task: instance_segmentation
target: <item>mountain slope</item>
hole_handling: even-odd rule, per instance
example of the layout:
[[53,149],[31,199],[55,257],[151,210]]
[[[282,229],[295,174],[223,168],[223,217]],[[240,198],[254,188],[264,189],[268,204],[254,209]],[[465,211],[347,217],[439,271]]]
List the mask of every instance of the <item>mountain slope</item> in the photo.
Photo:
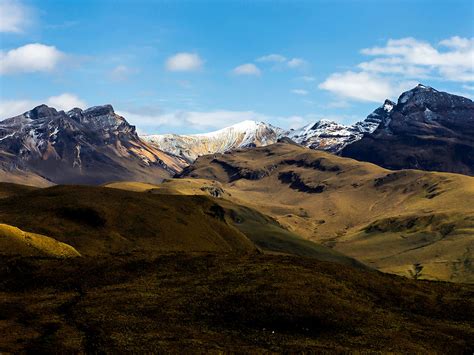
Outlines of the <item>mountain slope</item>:
[[84,110],[76,108],[68,112],[58,111],[45,105],[41,105],[21,115],[0,122],[0,162],[2,181],[18,182],[47,185],[47,180],[51,183],[74,183],[97,184],[113,180],[125,180],[134,179],[155,182],[176,172],[184,165],[182,160],[160,151],[140,140],[135,130],[124,118],[116,114],[110,105],[94,107]]
[[385,124],[381,125],[371,134],[366,134],[362,139],[347,146],[341,151],[341,155],[363,161],[368,161],[387,168],[394,169],[412,168],[433,171],[453,172],[470,175],[474,175],[474,102],[466,98],[439,91],[421,84],[413,89],[402,94],[399,98],[397,103],[387,117]]
[[197,157],[208,154],[221,153],[239,148],[261,146],[275,143],[284,131],[267,123],[247,120],[220,130],[204,134],[190,135],[177,135],[173,134],[161,135],[147,135],[140,137],[144,140],[159,149],[184,158],[190,162],[194,161]]
[[414,277],[467,282],[474,282],[474,269],[472,265],[474,245],[474,204],[474,178],[455,174],[434,173],[412,170],[394,172],[369,164],[288,144],[279,143],[271,146],[244,150],[231,153],[200,157],[194,164],[183,171],[182,177],[215,180],[221,183],[223,189],[234,202],[255,208],[273,217],[281,224],[302,237],[330,246],[381,270]]

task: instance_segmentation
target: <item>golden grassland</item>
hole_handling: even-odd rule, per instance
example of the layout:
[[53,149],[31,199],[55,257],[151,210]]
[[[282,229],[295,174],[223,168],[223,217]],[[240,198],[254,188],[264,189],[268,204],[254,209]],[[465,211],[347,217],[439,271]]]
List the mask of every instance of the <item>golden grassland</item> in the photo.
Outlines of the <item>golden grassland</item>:
[[[415,170],[389,171],[378,166],[307,149],[290,144],[276,144],[271,146],[201,157],[192,167],[185,170],[183,176],[187,178],[205,179],[220,182],[228,198],[236,203],[254,208],[274,218],[284,227],[302,237],[331,247],[381,270],[411,277],[468,282],[474,282],[474,268],[472,264],[474,245],[474,178],[456,174],[429,172]],[[164,186],[188,185],[186,179],[181,183],[176,180],[165,182]]]

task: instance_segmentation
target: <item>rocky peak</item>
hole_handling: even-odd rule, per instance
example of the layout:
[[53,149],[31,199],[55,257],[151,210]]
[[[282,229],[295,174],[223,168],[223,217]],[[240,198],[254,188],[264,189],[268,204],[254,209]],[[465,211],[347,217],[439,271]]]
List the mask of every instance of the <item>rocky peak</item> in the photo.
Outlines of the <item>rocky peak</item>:
[[44,104],[42,104],[25,113],[24,115],[29,118],[34,120],[37,119],[52,117],[57,116],[59,113],[56,109],[48,106]]
[[404,93],[399,97],[397,105],[397,111],[399,111],[403,114],[409,114],[414,112],[430,110],[434,112],[439,111],[443,111],[451,109],[465,109],[467,108],[472,109],[474,103],[470,99],[440,91],[424,85],[418,84],[416,87]]
[[115,113],[113,107],[109,104],[105,104],[107,105],[103,105],[91,107],[83,111],[84,116],[89,117],[94,117],[110,115],[114,115]]

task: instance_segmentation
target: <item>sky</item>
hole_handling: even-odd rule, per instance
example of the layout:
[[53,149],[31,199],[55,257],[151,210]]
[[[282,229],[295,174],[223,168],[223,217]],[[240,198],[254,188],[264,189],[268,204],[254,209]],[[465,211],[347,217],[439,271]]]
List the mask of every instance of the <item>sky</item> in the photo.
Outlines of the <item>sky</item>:
[[347,124],[363,119],[387,98],[396,100],[401,93],[420,83],[470,98],[474,98],[474,0],[350,1],[253,1],[61,0],[0,0],[0,119],[12,117],[43,103],[64,110],[110,104],[143,134],[162,133],[192,134],[215,130],[247,119],[267,122],[283,128],[297,128],[324,118]]

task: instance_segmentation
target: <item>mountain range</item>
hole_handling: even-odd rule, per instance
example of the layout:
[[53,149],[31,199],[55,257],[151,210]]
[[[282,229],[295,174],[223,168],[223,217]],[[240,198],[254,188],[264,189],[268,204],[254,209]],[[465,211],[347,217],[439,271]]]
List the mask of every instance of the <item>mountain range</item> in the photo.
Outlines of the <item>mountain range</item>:
[[364,120],[351,125],[343,125],[333,121],[321,120],[295,130],[286,130],[263,122],[245,121],[214,132],[194,135],[181,135],[171,134],[138,136],[134,126],[115,113],[111,105],[98,106],[83,110],[77,108],[66,112],[42,105],[20,115],[0,122],[0,178],[4,181],[46,186],[51,184],[70,183],[100,184],[112,181],[125,181],[129,180],[156,183],[177,173],[203,155],[228,152],[236,149],[251,148],[273,144],[285,138],[308,148],[327,151],[339,155],[373,163],[394,170],[409,168],[433,171],[442,171],[474,175],[474,103],[469,99],[436,90],[421,84],[399,96],[397,103],[387,100]]
[[415,169],[451,172],[474,175],[474,103],[470,99],[447,93],[420,84],[413,89],[403,93],[399,98],[397,103],[387,100],[364,120],[351,125],[344,125],[333,121],[323,120],[311,123],[300,129],[286,130],[262,122],[248,121],[214,132],[198,135],[154,135],[141,137],[158,149],[180,156],[191,162],[199,156],[230,151],[234,149],[269,145],[285,137],[301,145],[311,149],[322,150],[363,161],[367,161],[391,169]]

